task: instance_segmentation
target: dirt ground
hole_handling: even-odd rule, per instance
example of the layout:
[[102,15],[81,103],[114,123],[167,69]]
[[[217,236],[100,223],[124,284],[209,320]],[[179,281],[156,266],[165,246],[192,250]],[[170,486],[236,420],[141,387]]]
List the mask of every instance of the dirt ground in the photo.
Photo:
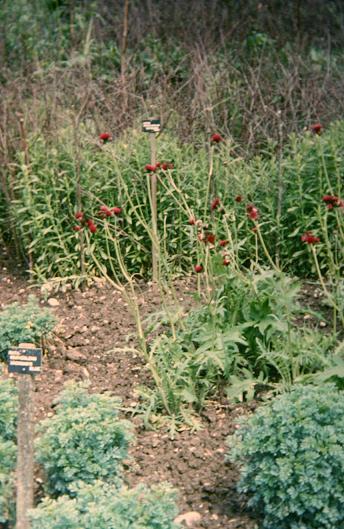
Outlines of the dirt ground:
[[[2,267],[0,273],[0,308],[16,301],[24,303],[30,294],[36,295],[43,307],[50,307],[58,321],[48,353],[45,357],[42,374],[36,377],[34,401],[37,421],[54,413],[52,403],[67,380],[88,380],[92,392],[110,391],[122,399],[125,417],[135,424],[136,443],[130,450],[131,459],[126,466],[125,479],[130,486],[142,482],[149,484],[166,481],[178,488],[180,513],[197,512],[201,517],[194,527],[198,529],[253,529],[256,525],[245,511],[242,500],[237,494],[234,487],[239,474],[232,465],[225,461],[226,437],[234,431],[238,416],[250,411],[250,407],[233,406],[225,402],[210,402],[200,420],[202,429],[192,432],[189,428],[177,433],[172,437],[162,429],[154,431],[145,429],[141,418],[133,413],[139,402],[134,388],[150,381],[148,372],[140,355],[127,349],[135,347],[135,324],[126,303],[119,292],[104,285],[94,286],[84,291],[73,291],[48,297],[19,276],[11,275],[6,267]],[[152,287],[144,286],[140,298],[141,309],[144,316],[160,309],[159,296]],[[192,302],[192,285],[185,281],[176,286],[177,297],[186,309]],[[51,308],[51,298],[55,299]]]

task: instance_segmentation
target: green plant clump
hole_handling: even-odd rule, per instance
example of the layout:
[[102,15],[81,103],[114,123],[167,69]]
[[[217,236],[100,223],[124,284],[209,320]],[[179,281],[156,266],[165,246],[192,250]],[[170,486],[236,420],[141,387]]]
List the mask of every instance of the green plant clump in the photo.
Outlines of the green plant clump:
[[5,523],[14,518],[14,471],[16,460],[16,445],[10,441],[4,441],[0,439],[0,525]]
[[18,345],[22,342],[39,343],[42,337],[50,332],[53,328],[55,324],[55,318],[48,309],[42,309],[34,296],[30,296],[27,304],[21,305],[18,303],[14,303],[6,307],[0,314],[0,358],[4,359],[9,347]]
[[156,334],[156,338],[150,342],[150,354],[154,361],[154,368],[160,380],[155,389],[138,389],[150,414],[164,408],[171,415],[179,416],[189,412],[192,406],[196,411],[200,411],[209,397],[224,389],[231,400],[248,400],[254,398],[259,388],[273,388],[277,391],[288,389],[295,383],[303,382],[307,376],[332,366],[332,356],[333,338],[317,331],[295,326],[295,319],[303,313],[297,299],[299,284],[285,274],[263,271],[245,276],[234,273],[218,281],[218,287],[214,290],[210,302],[190,311],[185,318],[178,317],[174,325],[175,335],[169,330],[163,333],[167,320],[161,319],[161,315],[151,316],[146,329],[147,335]]
[[309,386],[296,388],[289,393],[277,398],[270,404],[258,410],[230,439],[230,451],[229,458],[241,465],[241,477],[239,483],[239,490],[249,495],[249,505],[262,515],[262,529],[337,529],[344,526],[344,484],[343,480],[344,458],[344,396],[331,384],[326,384],[322,387]]
[[17,409],[18,405],[17,400],[17,391],[15,386],[11,380],[0,379],[0,440],[7,441],[16,442],[17,413]]
[[16,446],[15,442],[16,436],[17,400],[16,389],[12,382],[7,380],[0,380],[0,524],[4,524],[14,518],[14,471],[16,460]]
[[56,410],[56,415],[52,418],[44,420],[39,427],[41,435],[37,441],[37,460],[43,466],[47,479],[46,489],[48,493],[57,496],[61,494],[72,494],[72,484],[78,481],[90,483],[98,479],[120,486],[121,462],[126,457],[129,442],[132,438],[130,422],[118,419],[119,399],[105,394],[100,394],[89,395],[85,387],[80,385],[70,384],[63,392]]
[[120,490],[113,486],[98,481],[91,485],[79,484],[74,490],[76,497],[72,499],[68,496],[63,496],[55,500],[46,498],[38,507],[31,512],[32,524],[32,529],[92,529],[96,528],[117,529],[178,529],[180,525],[176,525],[173,521],[177,513],[175,502],[175,493],[167,486],[163,485],[155,486],[149,489],[142,485],[130,490],[124,488]]

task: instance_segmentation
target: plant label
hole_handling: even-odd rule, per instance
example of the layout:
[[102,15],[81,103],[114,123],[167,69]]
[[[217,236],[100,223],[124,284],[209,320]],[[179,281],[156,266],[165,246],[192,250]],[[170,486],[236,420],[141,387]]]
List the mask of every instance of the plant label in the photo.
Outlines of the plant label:
[[156,118],[152,118],[143,121],[142,128],[143,132],[157,133],[160,132],[161,127],[160,120],[161,119]]
[[11,373],[28,374],[33,375],[41,372],[42,358],[42,350],[38,348],[27,348],[18,347],[9,349],[7,356],[8,364],[8,372]]

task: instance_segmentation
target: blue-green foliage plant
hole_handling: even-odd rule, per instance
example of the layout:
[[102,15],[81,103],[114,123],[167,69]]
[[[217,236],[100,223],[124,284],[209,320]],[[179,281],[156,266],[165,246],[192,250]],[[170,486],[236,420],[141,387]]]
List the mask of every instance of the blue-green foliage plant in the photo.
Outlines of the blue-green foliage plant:
[[17,406],[18,406],[16,389],[12,381],[0,379],[0,524],[6,523],[14,518],[14,472],[16,461],[16,436]]
[[343,480],[344,458],[344,395],[332,383],[315,387],[311,386],[297,387],[262,407],[252,416],[245,420],[237,432],[229,440],[230,451],[229,456],[230,460],[239,464],[241,475],[238,487],[240,491],[248,495],[249,500],[248,504],[262,517],[262,529],[338,529],[344,526],[344,484]]
[[15,386],[11,380],[0,379],[0,438],[5,441],[15,442],[16,438],[17,418],[17,409],[18,405],[17,398],[17,391]]
[[31,523],[32,529],[81,529],[92,529],[96,528],[103,529],[177,529],[181,527],[173,521],[177,513],[175,501],[176,493],[169,485],[159,485],[148,488],[142,484],[133,489],[123,488],[119,490],[114,486],[98,481],[88,485],[82,483],[76,484],[73,489],[74,497],[72,498],[66,495],[59,497],[56,501],[46,497],[37,508],[31,511]]
[[46,477],[46,491],[52,495],[71,494],[73,484],[79,480],[89,484],[98,479],[120,486],[121,482],[122,462],[127,455],[129,443],[132,438],[132,429],[130,423],[118,418],[120,400],[107,394],[89,394],[84,386],[70,383],[63,392],[56,407],[56,413],[54,417],[46,419],[38,426],[39,435],[36,445],[36,454],[37,460],[43,467]]
[[28,302],[23,305],[16,303],[10,305],[0,312],[0,358],[4,359],[7,352],[10,347],[19,345],[19,343],[24,342],[39,344],[42,337],[48,335],[55,326],[56,320],[52,313],[47,309],[42,309],[39,305],[37,300],[34,296],[30,296]]

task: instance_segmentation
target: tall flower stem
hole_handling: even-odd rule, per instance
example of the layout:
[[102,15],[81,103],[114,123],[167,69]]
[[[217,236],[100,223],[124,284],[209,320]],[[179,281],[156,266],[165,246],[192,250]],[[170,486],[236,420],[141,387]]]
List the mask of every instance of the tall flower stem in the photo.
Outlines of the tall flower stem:
[[313,245],[312,244],[311,249],[312,253],[317,273],[320,283],[327,298],[334,310],[334,317],[338,318],[337,317],[337,313],[339,317],[344,328],[344,315],[340,310],[333,297],[333,296],[328,290],[323,278],[319,264],[316,251]]
[[256,224],[257,234],[260,242],[263,249],[264,253],[272,267],[276,272],[280,272],[281,271],[277,265],[274,262],[270,255],[268,250],[266,246],[260,230],[259,224]]
[[209,157],[209,164],[208,179],[206,192],[206,196],[204,210],[204,216],[206,216],[209,206],[209,198],[211,190],[211,186],[213,174],[214,156],[214,146],[212,145],[210,146]]

